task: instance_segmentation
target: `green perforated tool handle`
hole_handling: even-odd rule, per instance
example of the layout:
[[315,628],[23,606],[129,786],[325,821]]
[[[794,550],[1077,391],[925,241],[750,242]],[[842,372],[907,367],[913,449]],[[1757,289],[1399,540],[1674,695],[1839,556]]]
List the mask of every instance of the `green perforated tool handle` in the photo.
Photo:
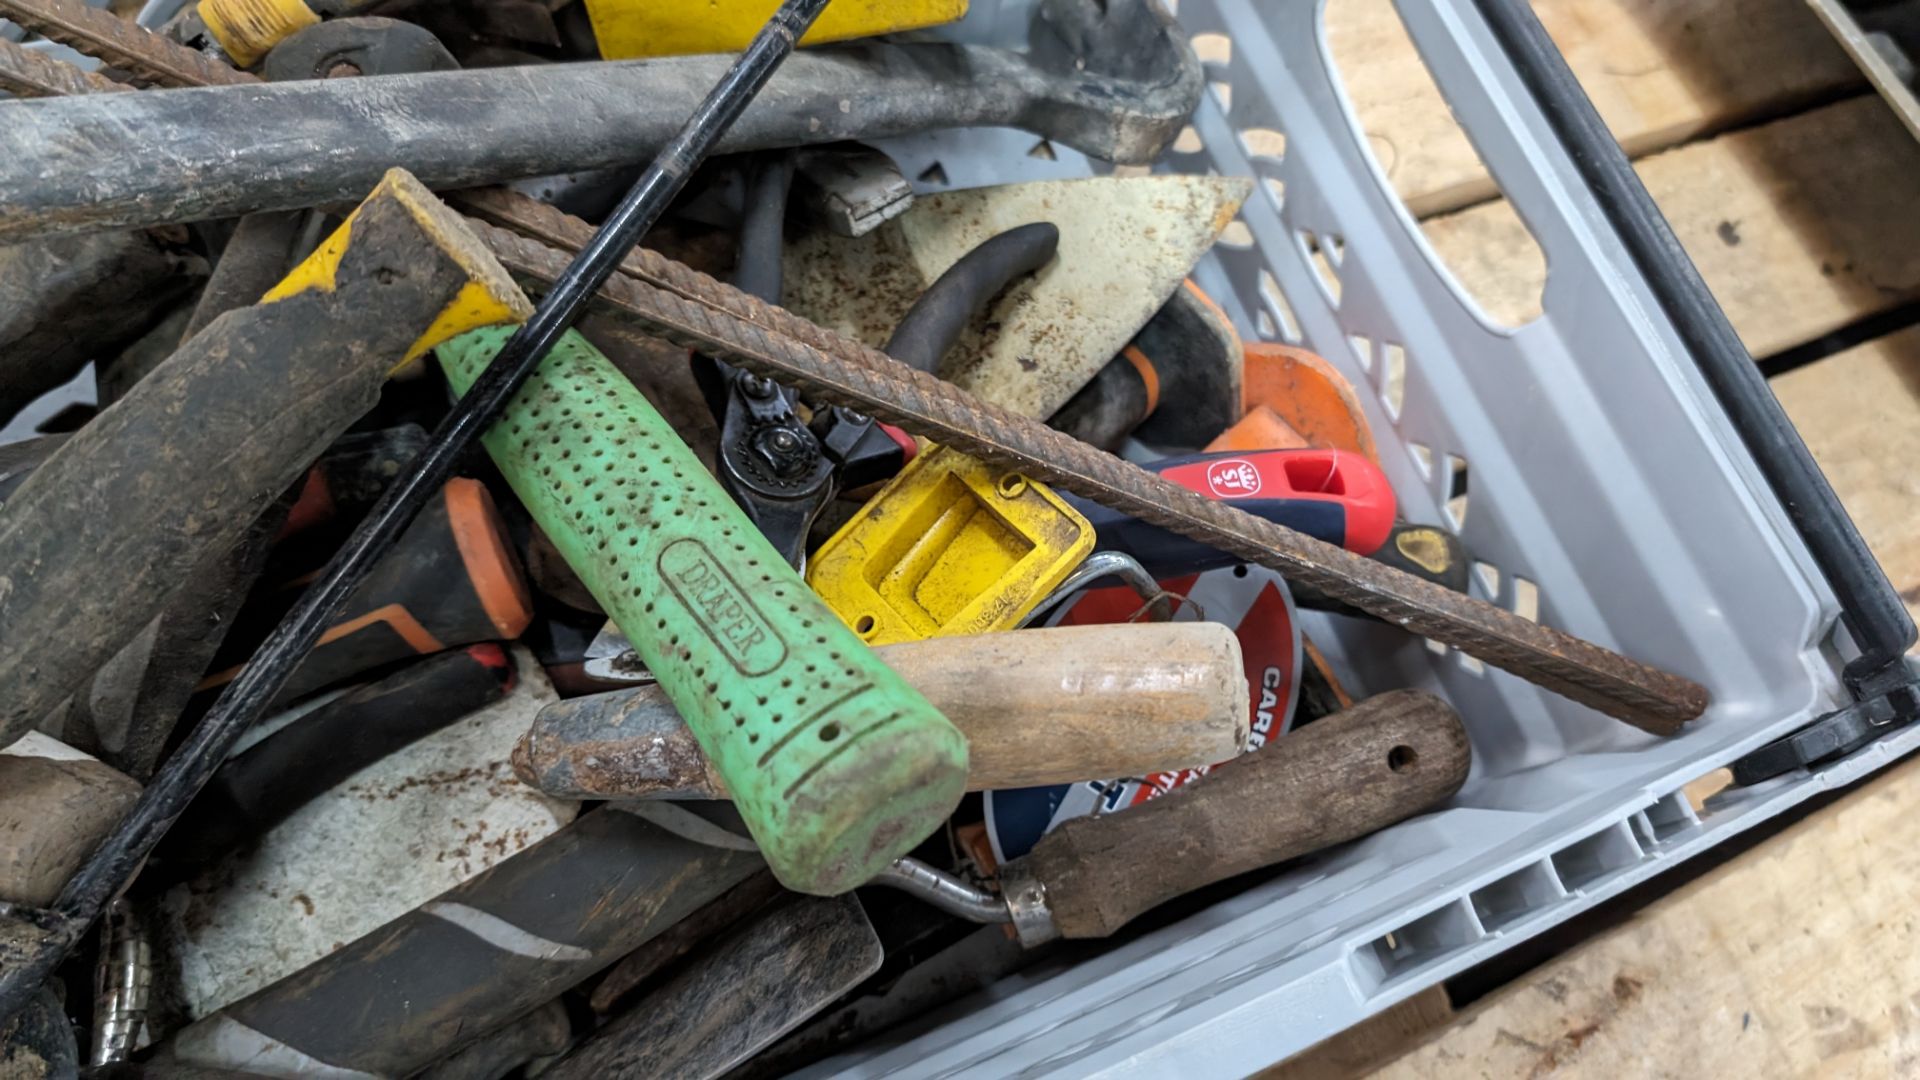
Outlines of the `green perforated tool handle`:
[[[819,599],[746,518],[643,395],[577,332],[567,333],[483,440],[495,463],[570,565],[639,652],[716,767],[774,872],[790,889],[829,896],[854,888],[931,834],[955,808],[966,786],[967,750],[964,738],[933,706],[882,663]],[[464,334],[437,349],[453,387],[463,394],[512,332],[501,328]]]

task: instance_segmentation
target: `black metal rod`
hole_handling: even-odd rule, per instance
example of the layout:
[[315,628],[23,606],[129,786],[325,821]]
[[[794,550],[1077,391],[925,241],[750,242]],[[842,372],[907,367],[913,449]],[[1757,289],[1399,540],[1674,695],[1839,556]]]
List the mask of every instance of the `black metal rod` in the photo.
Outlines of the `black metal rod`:
[[13,1016],[134,873],[224,759],[236,739],[260,717],[354,589],[452,474],[464,453],[493,422],[624,257],[666,210],[685,182],[809,28],[828,0],[786,0],[543,298],[531,318],[503,346],[491,364],[437,428],[430,442],[388,491],[190,735],[149,784],[132,810],[72,877],[52,906],[65,932],[26,961],[0,971],[0,1023]]
[[1530,92],[1692,356],[1840,603],[1842,620],[1861,652],[1845,669],[1844,679],[1856,698],[1878,694],[1907,679],[1902,657],[1917,639],[1914,622],[1755,363],[1550,37],[1525,0],[1475,0],[1477,7]]

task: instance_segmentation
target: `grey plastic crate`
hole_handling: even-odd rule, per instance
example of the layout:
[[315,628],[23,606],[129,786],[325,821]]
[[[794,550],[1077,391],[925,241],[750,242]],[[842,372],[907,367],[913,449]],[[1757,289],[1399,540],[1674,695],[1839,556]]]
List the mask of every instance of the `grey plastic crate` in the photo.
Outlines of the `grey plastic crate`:
[[[1404,22],[1458,120],[1544,251],[1550,271],[1542,317],[1514,331],[1492,326],[1452,282],[1365,148],[1326,48],[1320,2],[1180,0],[1178,19],[1191,34],[1227,34],[1232,58],[1207,67],[1217,85],[1192,122],[1201,148],[1168,156],[1169,170],[1256,176],[1261,182],[1240,216],[1252,243],[1221,244],[1195,274],[1252,338],[1301,343],[1333,361],[1363,388],[1383,462],[1409,519],[1458,525],[1477,559],[1476,594],[1703,682],[1716,703],[1679,737],[1659,740],[1401,632],[1323,617],[1309,629],[1364,690],[1418,685],[1447,696],[1471,730],[1477,761],[1452,805],[1301,867],[1076,967],[1031,969],[876,1045],[808,1071],[852,1075],[1242,1075],[1282,1059],[1818,793],[1885,764],[1920,742],[1920,731],[1903,731],[1831,766],[1724,793],[1696,814],[1681,787],[1842,703],[1834,601],[1732,428],[1476,10],[1461,0],[1396,0]],[[891,146],[915,175],[937,160],[952,186],[1086,173],[1083,159],[1028,157],[1033,135],[975,132]],[[1469,475],[1463,521],[1446,509],[1457,461]],[[1284,136],[1284,155],[1256,157],[1273,139]]]

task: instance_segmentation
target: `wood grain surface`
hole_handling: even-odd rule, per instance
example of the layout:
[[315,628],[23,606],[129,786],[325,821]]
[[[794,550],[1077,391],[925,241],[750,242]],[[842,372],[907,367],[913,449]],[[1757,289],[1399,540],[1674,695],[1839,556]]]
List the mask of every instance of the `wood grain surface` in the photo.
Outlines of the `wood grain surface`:
[[1383,693],[1266,744],[1262,749],[1215,768],[1206,777],[1120,814],[1073,818],[1049,833],[1022,862],[1031,876],[1045,886],[1049,911],[1062,937],[1103,937],[1161,902],[1207,884],[1356,838],[1418,813],[1451,796],[1466,779],[1471,753],[1461,720],[1443,700],[1418,690]]
[[[1740,124],[1793,112],[1806,104],[1865,86],[1857,69],[1800,0],[1535,0],[1532,6],[1617,140],[1636,157]],[[1497,198],[1499,192],[1447,108],[1389,0],[1328,0],[1324,16],[1327,44],[1360,124],[1381,167],[1417,217]]]
[[1463,1012],[1457,1021],[1374,1075],[1384,1079],[1501,1077],[1614,1078],[1776,1077],[1908,1077],[1920,1075],[1920,944],[1911,908],[1920,880],[1920,847],[1909,839],[1920,804],[1920,761],[1908,761],[1801,820],[1783,832],[1649,905],[1625,924],[1528,973]]

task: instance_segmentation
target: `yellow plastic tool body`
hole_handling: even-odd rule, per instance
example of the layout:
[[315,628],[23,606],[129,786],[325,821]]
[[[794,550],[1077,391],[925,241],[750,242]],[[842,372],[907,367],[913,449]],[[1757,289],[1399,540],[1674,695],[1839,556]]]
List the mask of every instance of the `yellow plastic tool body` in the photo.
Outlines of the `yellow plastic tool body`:
[[1091,523],[1043,485],[946,448],[930,447],[907,466],[813,555],[807,582],[864,641],[876,645],[1010,629],[1071,574],[1095,544]]
[[[616,60],[735,51],[743,49],[776,9],[779,0],[714,0],[708,3],[679,3],[662,0],[586,0],[586,7],[603,59]],[[817,44],[923,28],[955,21],[967,13],[968,0],[832,0],[800,43]]]
[[264,58],[276,44],[300,30],[317,24],[322,20],[301,0],[201,0],[196,9],[207,29],[240,68],[252,67]]

